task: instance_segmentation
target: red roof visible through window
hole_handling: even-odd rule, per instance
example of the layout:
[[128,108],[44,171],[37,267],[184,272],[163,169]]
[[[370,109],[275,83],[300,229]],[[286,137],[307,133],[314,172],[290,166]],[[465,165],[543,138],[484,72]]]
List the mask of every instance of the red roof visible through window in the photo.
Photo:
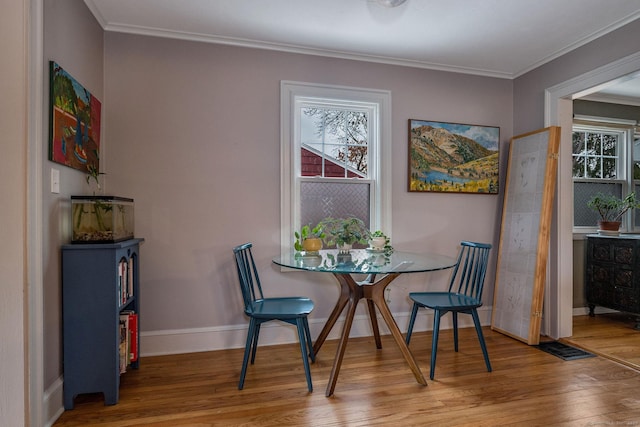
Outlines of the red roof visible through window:
[[[301,176],[322,176],[322,162],[323,160],[321,156],[302,147],[301,152]],[[345,168],[341,165],[326,158],[325,161],[325,170],[324,177],[345,177]],[[362,178],[362,176],[350,170],[347,173],[347,177],[352,178]]]

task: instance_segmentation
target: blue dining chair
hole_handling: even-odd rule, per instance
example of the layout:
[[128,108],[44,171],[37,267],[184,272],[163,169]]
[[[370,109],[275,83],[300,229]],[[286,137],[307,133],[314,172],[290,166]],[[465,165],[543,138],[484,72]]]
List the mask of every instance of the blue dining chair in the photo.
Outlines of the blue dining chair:
[[247,243],[233,248],[241,290],[244,302],[244,311],[250,320],[238,389],[243,389],[246,372],[249,359],[249,353],[251,353],[251,364],[254,364],[260,328],[263,323],[274,320],[279,320],[291,324],[296,325],[298,334],[306,378],[309,392],[313,390],[308,358],[315,362],[315,356],[312,345],[308,323],[308,316],[314,308],[313,301],[305,297],[286,297],[264,298],[261,285],[251,249],[253,243]]
[[408,295],[413,302],[413,306],[406,338],[406,343],[409,345],[417,313],[419,308],[429,308],[434,310],[434,316],[430,370],[430,380],[434,378],[435,367],[439,333],[440,318],[450,311],[453,317],[454,349],[458,352],[458,313],[470,314],[472,316],[488,372],[492,370],[477,311],[478,307],[482,306],[482,295],[491,244],[487,244],[463,241],[447,292],[413,292]]

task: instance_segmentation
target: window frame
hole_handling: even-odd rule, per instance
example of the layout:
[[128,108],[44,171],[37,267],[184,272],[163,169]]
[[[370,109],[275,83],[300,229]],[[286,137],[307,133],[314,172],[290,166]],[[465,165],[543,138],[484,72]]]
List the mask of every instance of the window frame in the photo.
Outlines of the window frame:
[[[609,178],[576,178],[572,177],[572,189],[576,182],[589,183],[608,183],[621,185],[621,194],[625,195],[634,190],[635,186],[640,184],[640,180],[633,180],[633,167],[634,163],[633,154],[633,143],[634,127],[626,121],[612,118],[580,118],[576,117],[573,122],[572,127],[572,134],[577,131],[581,132],[608,133],[614,133],[619,134],[618,151],[618,160],[616,173],[617,178],[613,179]],[[640,230],[640,226],[636,226],[633,216],[635,212],[633,209],[625,214],[622,221],[621,232],[636,232]],[[597,232],[597,224],[590,226],[575,226],[575,217],[572,221],[574,234],[587,234]]]
[[[391,91],[289,81],[281,81],[281,231],[281,248],[284,253],[292,250],[295,231],[301,228],[299,202],[300,181],[319,180],[315,177],[300,177],[299,117],[300,103],[309,101],[329,107],[333,105],[350,106],[373,107],[374,113],[368,118],[370,131],[368,144],[369,156],[369,180],[357,179],[361,182],[372,182],[370,209],[371,230],[382,229],[389,238],[392,234],[391,201],[391,144]],[[334,180],[341,180],[352,183],[353,178],[330,178]]]

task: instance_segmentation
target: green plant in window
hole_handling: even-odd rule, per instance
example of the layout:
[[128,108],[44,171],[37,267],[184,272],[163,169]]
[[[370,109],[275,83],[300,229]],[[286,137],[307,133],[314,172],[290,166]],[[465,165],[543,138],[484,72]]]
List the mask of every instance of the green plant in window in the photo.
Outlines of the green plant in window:
[[599,214],[601,221],[615,222],[620,221],[623,215],[630,209],[635,209],[640,208],[640,204],[636,199],[636,195],[632,192],[622,199],[612,194],[596,193],[587,203],[588,207]]

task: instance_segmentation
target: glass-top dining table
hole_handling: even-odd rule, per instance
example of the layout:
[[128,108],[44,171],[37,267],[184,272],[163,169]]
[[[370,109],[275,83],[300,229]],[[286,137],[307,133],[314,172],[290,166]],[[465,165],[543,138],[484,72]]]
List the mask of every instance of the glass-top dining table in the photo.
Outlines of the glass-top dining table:
[[[316,253],[304,253],[286,252],[272,260],[279,266],[302,270],[331,273],[336,277],[341,289],[338,300],[313,346],[314,352],[317,354],[342,312],[347,310],[326,392],[327,397],[333,395],[358,303],[362,299],[366,300],[377,349],[382,349],[375,307],[377,307],[392,336],[419,384],[426,385],[426,381],[418,365],[394,319],[386,300],[384,291],[389,284],[401,274],[425,272],[453,268],[457,259],[445,255],[394,251],[376,251],[368,249],[353,249],[346,253],[340,253],[336,250],[321,250]],[[364,280],[358,281],[354,275],[366,275]]]

